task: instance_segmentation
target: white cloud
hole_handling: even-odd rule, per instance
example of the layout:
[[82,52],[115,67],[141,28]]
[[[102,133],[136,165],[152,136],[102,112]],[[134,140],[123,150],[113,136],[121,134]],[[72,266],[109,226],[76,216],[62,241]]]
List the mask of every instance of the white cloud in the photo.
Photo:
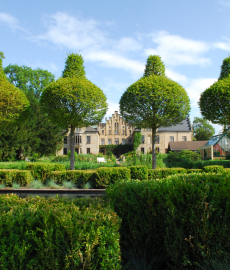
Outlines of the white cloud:
[[229,51],[230,49],[230,39],[228,38],[223,38],[227,41],[223,42],[223,41],[218,42],[214,42],[213,45],[214,47],[219,49]]
[[151,34],[153,44],[157,44],[157,47],[149,48],[145,50],[145,54],[148,55],[152,54],[152,55],[156,54],[161,56],[163,61],[168,65],[173,65],[171,66],[180,65],[198,65],[202,66],[209,65],[212,61],[208,58],[201,57],[202,54],[208,51],[210,47],[207,43],[200,41],[196,41],[191,39],[187,39],[182,37],[178,35],[172,35],[164,31],[161,31],[155,34]]
[[183,83],[183,84],[187,82],[187,77],[184,75],[180,73],[176,72],[171,69],[166,68],[166,73],[165,71],[166,76],[175,81],[179,83]]
[[7,13],[0,13],[0,23],[4,23],[5,24],[12,29],[22,28],[19,25],[19,23],[17,19],[13,16]]
[[200,94],[213,84],[213,83],[218,80],[215,78],[199,78],[197,79],[193,79],[188,81],[190,82],[184,85],[184,86],[186,90],[187,91],[191,101],[191,106],[194,108],[198,108],[198,102],[200,98]]
[[105,121],[105,118],[107,118],[107,121],[112,115],[112,113],[113,115],[115,111],[118,111],[119,114],[119,103],[111,102],[113,101],[108,101],[108,110],[103,120]]

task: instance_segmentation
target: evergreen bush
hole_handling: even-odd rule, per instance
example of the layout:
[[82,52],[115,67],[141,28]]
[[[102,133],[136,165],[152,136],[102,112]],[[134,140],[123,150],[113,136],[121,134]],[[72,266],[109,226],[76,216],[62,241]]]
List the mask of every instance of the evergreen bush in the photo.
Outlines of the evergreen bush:
[[30,171],[28,170],[7,169],[6,169],[0,169],[0,183],[10,187],[12,187],[13,183],[13,182],[18,184],[22,186],[26,186],[32,182],[33,181],[33,177]]
[[128,168],[130,169],[131,179],[140,180],[147,180],[148,178],[148,170],[147,166],[129,166]]

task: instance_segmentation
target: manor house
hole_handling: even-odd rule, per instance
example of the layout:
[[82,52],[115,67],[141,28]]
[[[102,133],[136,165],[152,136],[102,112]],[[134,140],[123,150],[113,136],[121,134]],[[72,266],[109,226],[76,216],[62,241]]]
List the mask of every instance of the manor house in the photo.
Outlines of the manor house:
[[[107,117],[105,123],[100,123],[96,126],[76,128],[75,133],[75,150],[77,153],[90,154],[98,154],[100,148],[100,152],[105,152],[103,145],[109,145],[113,144],[116,145],[123,144],[123,145],[127,144],[132,145],[135,132],[141,132],[141,143],[137,150],[138,150],[144,153],[151,151],[152,147],[152,132],[150,128],[143,128],[140,130],[133,126],[124,122],[122,116],[116,111],[108,120]],[[163,128],[157,129],[156,148],[159,153],[165,153],[168,148],[169,142],[178,141],[192,141],[192,129],[189,117],[188,117],[179,124],[174,126]],[[70,131],[64,139],[64,143],[63,148],[56,154],[61,155],[66,155],[70,149]]]

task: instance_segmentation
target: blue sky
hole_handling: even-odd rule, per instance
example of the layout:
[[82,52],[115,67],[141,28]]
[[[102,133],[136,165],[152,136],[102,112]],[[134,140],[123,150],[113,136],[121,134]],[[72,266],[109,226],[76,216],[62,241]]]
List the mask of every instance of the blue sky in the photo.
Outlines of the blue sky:
[[[119,99],[128,86],[140,78],[143,74],[147,58],[151,54],[160,55],[166,67],[166,75],[181,84],[186,90],[190,98],[192,107],[190,115],[191,121],[195,117],[201,117],[197,102],[201,93],[218,79],[223,59],[229,56],[230,46],[230,0],[141,0],[118,0],[114,1],[96,0],[67,0],[63,1],[55,0],[32,0],[8,0],[2,2],[0,8],[0,51],[4,52],[5,58],[3,63],[4,67],[10,64],[24,65],[29,67],[46,69],[55,74],[56,79],[61,76],[68,52],[81,52],[85,61],[86,76],[94,83],[103,90],[107,97],[109,105],[107,116],[111,115],[114,111],[119,109]],[[221,130],[220,126],[214,125],[217,134]]]

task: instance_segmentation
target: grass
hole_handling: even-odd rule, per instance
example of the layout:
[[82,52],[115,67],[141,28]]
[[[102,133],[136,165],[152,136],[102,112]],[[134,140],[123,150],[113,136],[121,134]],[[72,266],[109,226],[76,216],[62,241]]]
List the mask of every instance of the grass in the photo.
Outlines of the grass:
[[63,181],[63,184],[62,184],[65,188],[70,189],[74,189],[75,188],[76,190],[75,184],[70,181],[65,181],[67,180]]
[[88,182],[83,185],[83,189],[91,189],[91,184]]
[[29,187],[33,189],[37,189],[44,188],[44,186],[42,182],[38,180],[34,180],[29,184],[28,188]]
[[13,183],[12,188],[15,189],[19,189],[20,187],[21,186],[17,183]]
[[52,179],[48,181],[46,185],[46,187],[48,187],[52,189],[58,189],[62,188],[60,185],[56,184],[54,180]]

